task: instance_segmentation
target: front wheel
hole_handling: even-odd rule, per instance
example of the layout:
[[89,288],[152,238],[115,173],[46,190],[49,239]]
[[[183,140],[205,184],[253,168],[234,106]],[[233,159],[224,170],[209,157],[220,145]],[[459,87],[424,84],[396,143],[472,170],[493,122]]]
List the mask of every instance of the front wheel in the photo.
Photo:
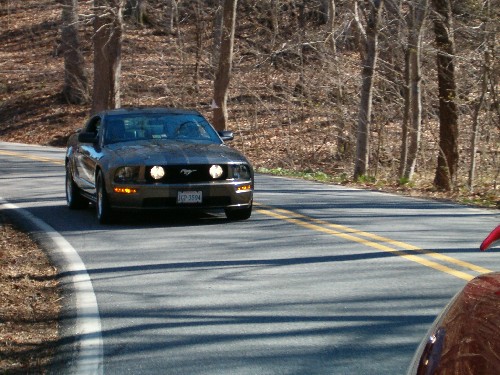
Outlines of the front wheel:
[[231,209],[229,208],[225,209],[226,218],[232,221],[246,220],[250,218],[252,211],[252,206],[251,204],[248,208],[238,209]]
[[112,222],[112,212],[110,207],[108,198],[105,186],[104,178],[102,173],[103,172],[99,171],[96,180],[96,208],[97,218],[100,224],[106,224]]
[[67,162],[66,169],[66,196],[67,206],[71,209],[80,209],[84,208],[88,206],[88,202],[81,194],[80,190],[74,181],[72,176],[70,164]]

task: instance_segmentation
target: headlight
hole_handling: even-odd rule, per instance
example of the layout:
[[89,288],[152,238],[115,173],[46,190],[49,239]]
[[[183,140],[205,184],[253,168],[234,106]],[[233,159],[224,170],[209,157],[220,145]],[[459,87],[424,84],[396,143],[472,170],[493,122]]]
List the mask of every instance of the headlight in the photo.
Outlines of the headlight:
[[159,166],[153,166],[150,171],[150,173],[151,177],[155,180],[159,180],[165,176],[165,171],[163,167]]
[[139,167],[121,167],[115,170],[114,182],[119,183],[128,183],[136,181],[138,177],[139,171]]
[[223,174],[224,173],[223,168],[219,165],[212,165],[209,170],[209,172],[210,176],[214,179],[220,178]]
[[232,168],[233,172],[232,174],[234,179],[243,180],[249,180],[251,177],[251,173],[250,168],[248,165],[244,164],[239,164],[237,165],[233,165]]

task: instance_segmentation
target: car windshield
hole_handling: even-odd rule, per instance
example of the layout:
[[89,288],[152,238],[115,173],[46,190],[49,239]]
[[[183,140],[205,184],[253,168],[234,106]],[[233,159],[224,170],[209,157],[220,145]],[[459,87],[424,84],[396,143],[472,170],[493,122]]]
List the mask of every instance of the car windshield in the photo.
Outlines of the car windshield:
[[104,140],[106,144],[139,140],[172,140],[193,143],[216,143],[220,145],[221,141],[217,133],[214,129],[203,116],[194,114],[171,114],[141,113],[139,114],[126,114],[114,115],[106,117]]

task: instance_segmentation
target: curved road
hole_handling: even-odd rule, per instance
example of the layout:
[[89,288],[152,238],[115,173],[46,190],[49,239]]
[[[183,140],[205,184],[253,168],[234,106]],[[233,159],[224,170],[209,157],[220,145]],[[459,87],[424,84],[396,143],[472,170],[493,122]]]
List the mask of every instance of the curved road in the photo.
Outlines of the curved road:
[[500,221],[500,212],[342,187],[260,175],[256,179],[255,210],[251,219],[244,222],[227,222],[223,215],[209,213],[197,216],[158,214],[126,214],[113,226],[99,226],[92,209],[71,212],[65,207],[63,149],[0,143],[0,197],[34,215],[55,229],[78,253],[90,277],[98,305],[103,343],[102,371],[106,374],[397,374],[404,373],[419,342],[438,313],[467,280],[481,273],[500,269],[499,252],[480,253],[477,248],[483,239]]

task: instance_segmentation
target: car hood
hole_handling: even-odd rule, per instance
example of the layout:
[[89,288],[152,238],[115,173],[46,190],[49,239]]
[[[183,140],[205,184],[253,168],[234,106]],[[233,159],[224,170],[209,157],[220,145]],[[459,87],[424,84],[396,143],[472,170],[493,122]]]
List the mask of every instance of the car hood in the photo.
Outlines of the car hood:
[[204,144],[186,143],[174,141],[163,141],[143,141],[131,143],[117,143],[106,146],[108,150],[109,163],[117,165],[173,165],[196,164],[224,164],[232,162],[244,162],[248,163],[247,159],[239,152],[223,144]]

